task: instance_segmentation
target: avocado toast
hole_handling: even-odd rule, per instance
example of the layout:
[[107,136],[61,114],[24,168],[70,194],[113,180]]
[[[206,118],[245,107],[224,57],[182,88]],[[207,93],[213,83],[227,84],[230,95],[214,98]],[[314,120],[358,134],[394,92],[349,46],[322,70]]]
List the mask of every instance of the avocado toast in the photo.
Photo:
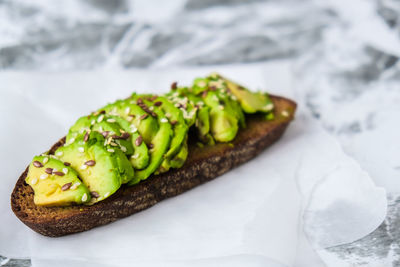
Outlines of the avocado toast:
[[18,180],[11,197],[11,205],[14,212],[21,221],[37,232],[47,236],[60,236],[83,231],[117,220],[152,206],[163,199],[177,195],[214,178],[249,160],[280,138],[289,123],[293,119],[296,105],[292,100],[260,93],[254,93],[216,74],[196,80],[190,87],[178,87],[173,83],[171,92],[163,96],[134,94],[125,100],[119,100],[79,119],[70,129],[68,135],[55,144],[49,151],[35,158]]

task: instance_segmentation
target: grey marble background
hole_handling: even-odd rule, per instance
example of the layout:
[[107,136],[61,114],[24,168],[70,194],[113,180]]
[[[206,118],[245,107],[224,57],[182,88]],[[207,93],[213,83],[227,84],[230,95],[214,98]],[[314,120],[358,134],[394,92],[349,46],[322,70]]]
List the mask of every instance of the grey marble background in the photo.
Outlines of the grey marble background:
[[[144,68],[166,68],[172,66],[197,66],[201,65],[258,62],[279,59],[288,59],[292,61],[297,93],[312,114],[328,131],[337,136],[346,152],[357,160],[364,169],[368,171],[377,184],[385,187],[389,194],[389,210],[387,218],[379,228],[368,236],[352,243],[330,248],[324,252],[324,260],[344,266],[400,266],[400,155],[399,128],[400,72],[400,0],[394,0],[334,0],[328,1],[306,0],[247,0],[177,0],[173,1],[81,0],[61,1],[39,0],[0,0],[0,70],[53,71]],[[4,258],[0,256],[0,266],[30,266],[30,261]]]

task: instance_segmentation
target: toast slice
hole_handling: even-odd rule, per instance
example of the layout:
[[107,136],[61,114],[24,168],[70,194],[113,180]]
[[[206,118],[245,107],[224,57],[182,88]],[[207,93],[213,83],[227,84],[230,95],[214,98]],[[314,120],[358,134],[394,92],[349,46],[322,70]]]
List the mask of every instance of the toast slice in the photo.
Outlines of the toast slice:
[[[45,236],[56,237],[84,231],[106,224],[146,209],[167,198],[175,196],[213,179],[241,164],[248,161],[279,139],[294,116],[296,108],[296,103],[286,98],[270,96],[275,105],[275,120],[265,121],[265,115],[250,115],[246,116],[247,127],[241,130],[231,144],[219,143],[213,146],[198,147],[193,139],[189,144],[189,156],[183,167],[178,169],[174,169],[159,175],[154,175],[132,187],[123,186],[112,196],[91,206],[48,207],[36,206],[33,200],[34,193],[31,187],[24,181],[28,172],[28,168],[20,176],[11,195],[11,206],[14,213],[22,222],[35,231]],[[51,153],[64,144],[64,137],[51,148]]]

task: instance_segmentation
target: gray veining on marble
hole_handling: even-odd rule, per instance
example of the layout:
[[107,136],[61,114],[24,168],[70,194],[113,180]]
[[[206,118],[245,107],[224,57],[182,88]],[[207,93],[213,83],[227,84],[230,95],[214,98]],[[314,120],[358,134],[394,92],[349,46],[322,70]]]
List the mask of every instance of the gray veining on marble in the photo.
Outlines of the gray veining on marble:
[[[0,70],[52,70],[124,69],[138,67],[196,66],[201,65],[257,62],[280,58],[293,58],[298,97],[302,98],[313,115],[328,131],[337,136],[345,151],[359,162],[379,184],[394,191],[389,196],[389,210],[385,222],[370,235],[352,243],[330,248],[325,251],[325,258],[344,266],[400,266],[400,194],[400,144],[398,140],[400,129],[395,125],[400,115],[399,103],[400,97],[400,0],[333,1],[255,0],[247,1],[223,0],[133,1],[100,1],[88,0],[54,1],[0,0]],[[16,260],[0,257],[0,266],[30,266],[30,260]]]

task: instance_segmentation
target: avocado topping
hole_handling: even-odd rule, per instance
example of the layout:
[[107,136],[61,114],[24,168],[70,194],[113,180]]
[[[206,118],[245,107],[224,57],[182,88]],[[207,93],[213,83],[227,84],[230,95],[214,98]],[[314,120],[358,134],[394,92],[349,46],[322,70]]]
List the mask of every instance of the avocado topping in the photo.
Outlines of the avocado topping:
[[[149,177],[183,166],[189,154],[188,143],[190,132],[196,133],[198,139],[193,141],[200,146],[213,145],[217,142],[232,142],[240,129],[246,127],[244,113],[264,113],[265,120],[276,120],[273,103],[267,94],[259,92],[255,93],[217,74],[212,74],[204,78],[197,78],[190,87],[181,87],[174,83],[171,87],[171,91],[164,95],[134,95],[124,100],[118,100],[86,116],[80,117],[69,130],[64,145],[58,148],[53,155],[36,156],[30,165],[26,181],[35,191],[34,201],[36,205],[51,206],[65,206],[73,204],[93,204],[112,195],[124,184],[132,186]],[[290,110],[277,118],[290,117]]]

